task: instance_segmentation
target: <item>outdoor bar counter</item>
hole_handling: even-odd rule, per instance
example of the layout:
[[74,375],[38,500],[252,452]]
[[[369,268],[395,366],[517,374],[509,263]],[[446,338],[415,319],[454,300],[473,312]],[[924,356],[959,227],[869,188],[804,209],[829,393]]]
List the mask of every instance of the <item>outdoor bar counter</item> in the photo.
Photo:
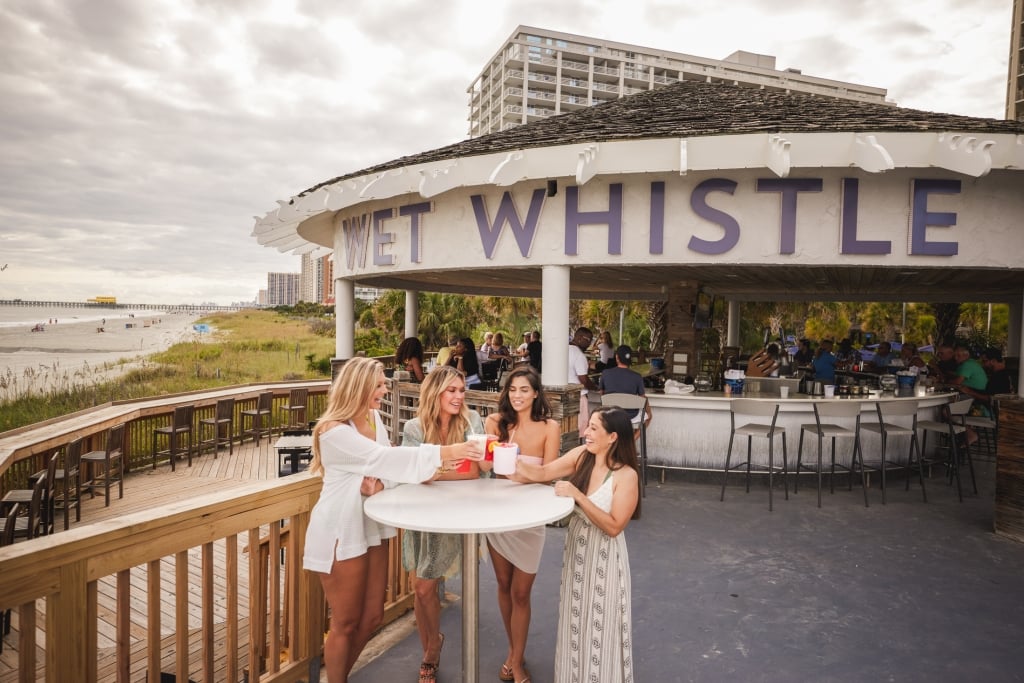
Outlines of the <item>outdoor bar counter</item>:
[[[787,450],[791,466],[795,465],[801,425],[814,422],[813,402],[818,401],[860,402],[863,423],[877,423],[876,401],[918,401],[918,420],[939,419],[939,407],[951,401],[956,393],[938,392],[912,396],[899,396],[889,392],[876,396],[839,397],[831,398],[795,393],[792,387],[788,398],[781,399],[775,382],[766,382],[762,378],[760,390],[727,395],[720,391],[684,393],[649,393],[648,397],[652,410],[652,421],[647,433],[649,466],[675,469],[720,470],[724,467],[731,432],[730,401],[735,398],[750,398],[780,403],[777,425],[786,428]],[[866,457],[876,454],[881,446],[878,434],[862,430],[863,449]],[[892,437],[889,444],[889,452],[901,460],[906,457],[909,437]],[[767,464],[767,443],[763,440],[754,440],[751,463]],[[836,455],[845,460],[849,457],[850,444],[839,442]],[[816,455],[817,439],[805,437],[805,449]],[[741,448],[745,459],[746,439],[734,444],[734,449]],[[782,451],[776,444],[776,458],[778,463]],[[783,380],[787,384],[796,385],[796,380]],[[929,451],[936,440],[931,439],[928,444]]]

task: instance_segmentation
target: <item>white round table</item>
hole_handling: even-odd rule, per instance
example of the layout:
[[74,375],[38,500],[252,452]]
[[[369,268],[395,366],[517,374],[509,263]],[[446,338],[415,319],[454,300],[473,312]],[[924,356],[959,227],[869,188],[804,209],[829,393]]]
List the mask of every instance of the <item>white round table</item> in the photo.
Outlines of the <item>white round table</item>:
[[560,519],[571,512],[574,504],[572,498],[556,496],[551,486],[539,484],[521,484],[503,479],[479,479],[466,481],[450,481],[400,486],[385,490],[368,498],[364,505],[364,513],[375,521],[407,530],[463,534],[462,574],[463,582],[463,681],[475,683],[479,679],[477,633],[479,612],[478,546],[480,533],[509,531],[537,526]]

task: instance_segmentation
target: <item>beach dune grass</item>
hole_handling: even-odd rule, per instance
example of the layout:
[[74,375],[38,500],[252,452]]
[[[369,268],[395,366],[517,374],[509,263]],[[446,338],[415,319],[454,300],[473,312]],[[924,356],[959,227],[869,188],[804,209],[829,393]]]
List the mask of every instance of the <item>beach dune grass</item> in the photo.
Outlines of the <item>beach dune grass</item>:
[[0,432],[35,423],[116,400],[133,399],[226,386],[272,381],[322,378],[329,375],[329,359],[334,355],[335,339],[318,333],[334,327],[323,325],[321,321],[290,317],[268,310],[245,310],[212,315],[196,322],[207,323],[213,331],[194,341],[179,343],[151,356],[115,379],[106,379],[106,368],[75,372],[75,376],[62,376],[59,368],[29,376],[0,376]]

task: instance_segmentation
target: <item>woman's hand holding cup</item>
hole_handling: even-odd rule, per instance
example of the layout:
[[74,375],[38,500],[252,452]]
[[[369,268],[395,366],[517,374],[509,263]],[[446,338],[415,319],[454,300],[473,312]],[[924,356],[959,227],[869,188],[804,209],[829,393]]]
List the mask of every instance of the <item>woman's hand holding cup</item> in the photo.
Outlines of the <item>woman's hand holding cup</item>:
[[441,447],[442,467],[446,470],[456,469],[464,460],[478,461],[482,460],[484,456],[484,451],[476,441],[467,441],[466,442],[444,446]]

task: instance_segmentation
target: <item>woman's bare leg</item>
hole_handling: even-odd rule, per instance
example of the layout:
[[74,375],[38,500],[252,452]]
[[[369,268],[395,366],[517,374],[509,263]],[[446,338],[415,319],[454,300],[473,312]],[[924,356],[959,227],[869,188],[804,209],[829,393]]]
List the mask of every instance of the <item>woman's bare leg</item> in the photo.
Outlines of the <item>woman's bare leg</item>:
[[489,548],[498,587],[498,602],[509,643],[509,649],[505,665],[512,669],[516,681],[527,676],[523,664],[531,614],[530,596],[536,575],[521,571],[493,548]]
[[438,587],[439,579],[425,579],[416,577],[414,585],[415,601],[414,605],[416,622],[424,654],[422,661],[437,664],[439,659],[441,646],[440,631],[440,622],[441,604],[438,594]]
[[[324,661],[329,683],[346,683],[351,666],[349,662],[354,660],[352,653],[356,645],[365,602],[367,572],[369,565],[368,554],[335,562],[329,574],[320,573],[319,577],[331,612],[330,627],[324,646]],[[353,656],[358,657],[360,646]]]
[[367,554],[367,567],[361,619],[349,655],[348,667],[346,673],[350,672],[362,651],[374,633],[381,625],[383,618],[387,581],[388,546],[385,542],[380,545],[369,547]]

